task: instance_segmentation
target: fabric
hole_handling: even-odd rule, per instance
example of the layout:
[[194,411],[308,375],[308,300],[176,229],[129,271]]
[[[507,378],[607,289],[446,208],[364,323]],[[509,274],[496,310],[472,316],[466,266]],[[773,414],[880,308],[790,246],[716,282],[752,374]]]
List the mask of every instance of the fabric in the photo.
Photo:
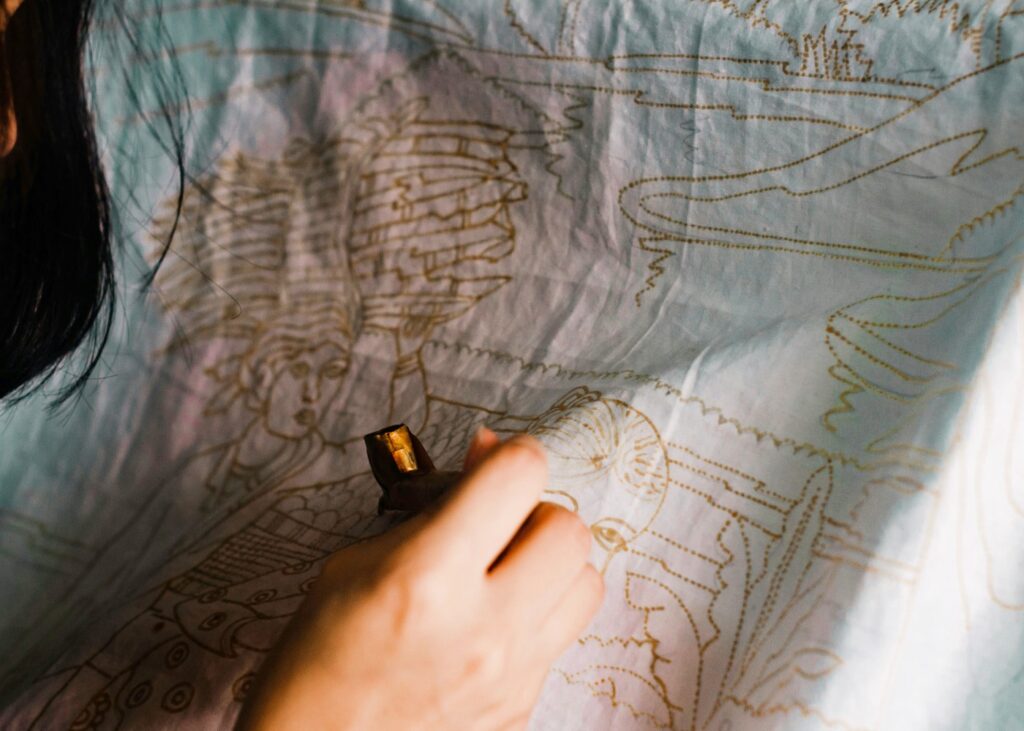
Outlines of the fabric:
[[[455,466],[476,426],[538,435],[551,453],[550,499],[575,509],[591,526],[608,597],[589,630],[556,664],[531,723],[532,729],[1024,729],[1024,291],[1024,6],[1015,0],[650,0],[645,2],[204,0],[164,6],[169,56],[136,56],[127,71],[140,100],[127,98],[121,69],[96,60],[97,109],[125,233],[121,322],[103,374],[84,399],[54,417],[37,398],[5,412],[0,447],[0,627],[5,728],[216,728],[232,723],[258,666],[329,553],[386,527],[359,437],[396,420],[417,431],[440,466]],[[159,133],[168,118],[188,125],[189,167],[176,239],[149,295],[137,283],[174,227],[175,175]],[[170,104],[145,90],[158,67],[179,72],[189,95]],[[149,34],[161,28],[145,5],[125,5],[125,20]]]

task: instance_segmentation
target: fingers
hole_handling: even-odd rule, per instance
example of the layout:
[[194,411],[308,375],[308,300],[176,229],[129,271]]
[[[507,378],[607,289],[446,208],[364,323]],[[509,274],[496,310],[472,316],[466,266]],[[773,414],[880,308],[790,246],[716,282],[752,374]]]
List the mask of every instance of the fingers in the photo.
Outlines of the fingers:
[[602,575],[588,562],[577,575],[568,590],[564,593],[554,611],[550,613],[541,627],[537,643],[538,649],[549,662],[553,662],[571,643],[579,637],[599,610],[604,598],[604,585]]
[[540,443],[525,434],[493,448],[456,487],[424,529],[424,538],[455,551],[455,559],[484,573],[506,546],[535,507],[547,482],[546,456]]
[[527,620],[546,615],[560,599],[586,563],[590,551],[591,537],[589,529],[578,516],[562,507],[543,502],[538,505],[499,561],[491,570],[490,581],[500,596],[507,597],[508,606],[520,606],[530,615]]
[[475,434],[468,448],[463,467],[463,471],[467,472],[471,470],[482,461],[484,457],[500,444],[500,440],[496,433],[486,427],[481,426]]

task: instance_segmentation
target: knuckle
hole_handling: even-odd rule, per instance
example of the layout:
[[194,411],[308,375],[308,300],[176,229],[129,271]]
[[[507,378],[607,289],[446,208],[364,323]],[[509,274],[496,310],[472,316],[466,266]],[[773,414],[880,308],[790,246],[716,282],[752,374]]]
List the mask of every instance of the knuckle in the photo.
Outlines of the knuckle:
[[491,642],[478,644],[466,652],[464,671],[467,678],[471,678],[476,682],[488,686],[503,683],[507,672],[508,659],[503,647],[500,643]]
[[593,600],[595,613],[602,602],[605,594],[605,585],[603,577],[597,569],[592,564],[587,564],[584,570],[582,581],[584,589]]
[[589,528],[579,516],[565,508],[553,505],[548,510],[546,520],[557,530],[567,549],[572,551],[572,555],[581,560],[589,554],[591,543],[591,533]]
[[542,524],[552,521],[557,521],[561,519],[556,515],[560,512],[567,512],[565,508],[553,503],[545,501],[540,501],[534,509],[533,521]]
[[592,543],[592,534],[588,525],[579,517],[574,515],[575,522],[573,530],[574,532],[574,539],[578,542],[581,552],[584,556],[589,555]]
[[445,600],[445,590],[443,578],[437,570],[429,568],[420,567],[406,575],[405,581],[408,594],[417,607],[423,610],[433,611],[444,606]]
[[377,600],[383,616],[387,617],[390,628],[396,635],[406,634],[414,623],[436,615],[444,609],[446,593],[443,578],[437,570],[420,562],[396,562],[385,570],[378,584]]

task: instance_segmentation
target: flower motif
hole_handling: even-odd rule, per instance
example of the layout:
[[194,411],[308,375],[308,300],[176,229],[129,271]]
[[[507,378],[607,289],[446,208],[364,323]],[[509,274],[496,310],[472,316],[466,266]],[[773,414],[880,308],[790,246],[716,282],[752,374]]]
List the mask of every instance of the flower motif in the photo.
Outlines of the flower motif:
[[549,499],[564,504],[578,514],[590,525],[596,544],[610,554],[623,550],[645,530],[660,509],[668,483],[668,460],[658,430],[647,416],[623,401],[606,397],[599,392],[581,386],[571,391],[546,412],[532,421],[527,430],[543,442],[548,452],[550,481]]
[[605,397],[598,392],[582,387],[573,390],[529,426],[528,430],[544,443],[550,455],[552,483],[557,485],[582,481],[594,483],[606,478],[625,488],[642,500],[660,502],[665,490],[668,478],[667,457],[657,430],[648,417],[622,401]]

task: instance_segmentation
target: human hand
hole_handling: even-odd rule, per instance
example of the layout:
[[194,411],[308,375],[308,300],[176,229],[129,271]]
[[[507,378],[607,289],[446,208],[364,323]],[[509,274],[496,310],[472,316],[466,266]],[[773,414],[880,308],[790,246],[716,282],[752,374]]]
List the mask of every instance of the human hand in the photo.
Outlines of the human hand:
[[241,730],[333,729],[483,731],[524,728],[552,661],[584,630],[603,599],[603,581],[588,562],[590,531],[574,513],[538,499],[547,483],[546,457],[534,438],[522,435],[500,445],[494,432],[480,430],[466,456],[467,475],[438,506],[377,537],[342,550],[329,559],[304,604],[261,671],[238,723]]

